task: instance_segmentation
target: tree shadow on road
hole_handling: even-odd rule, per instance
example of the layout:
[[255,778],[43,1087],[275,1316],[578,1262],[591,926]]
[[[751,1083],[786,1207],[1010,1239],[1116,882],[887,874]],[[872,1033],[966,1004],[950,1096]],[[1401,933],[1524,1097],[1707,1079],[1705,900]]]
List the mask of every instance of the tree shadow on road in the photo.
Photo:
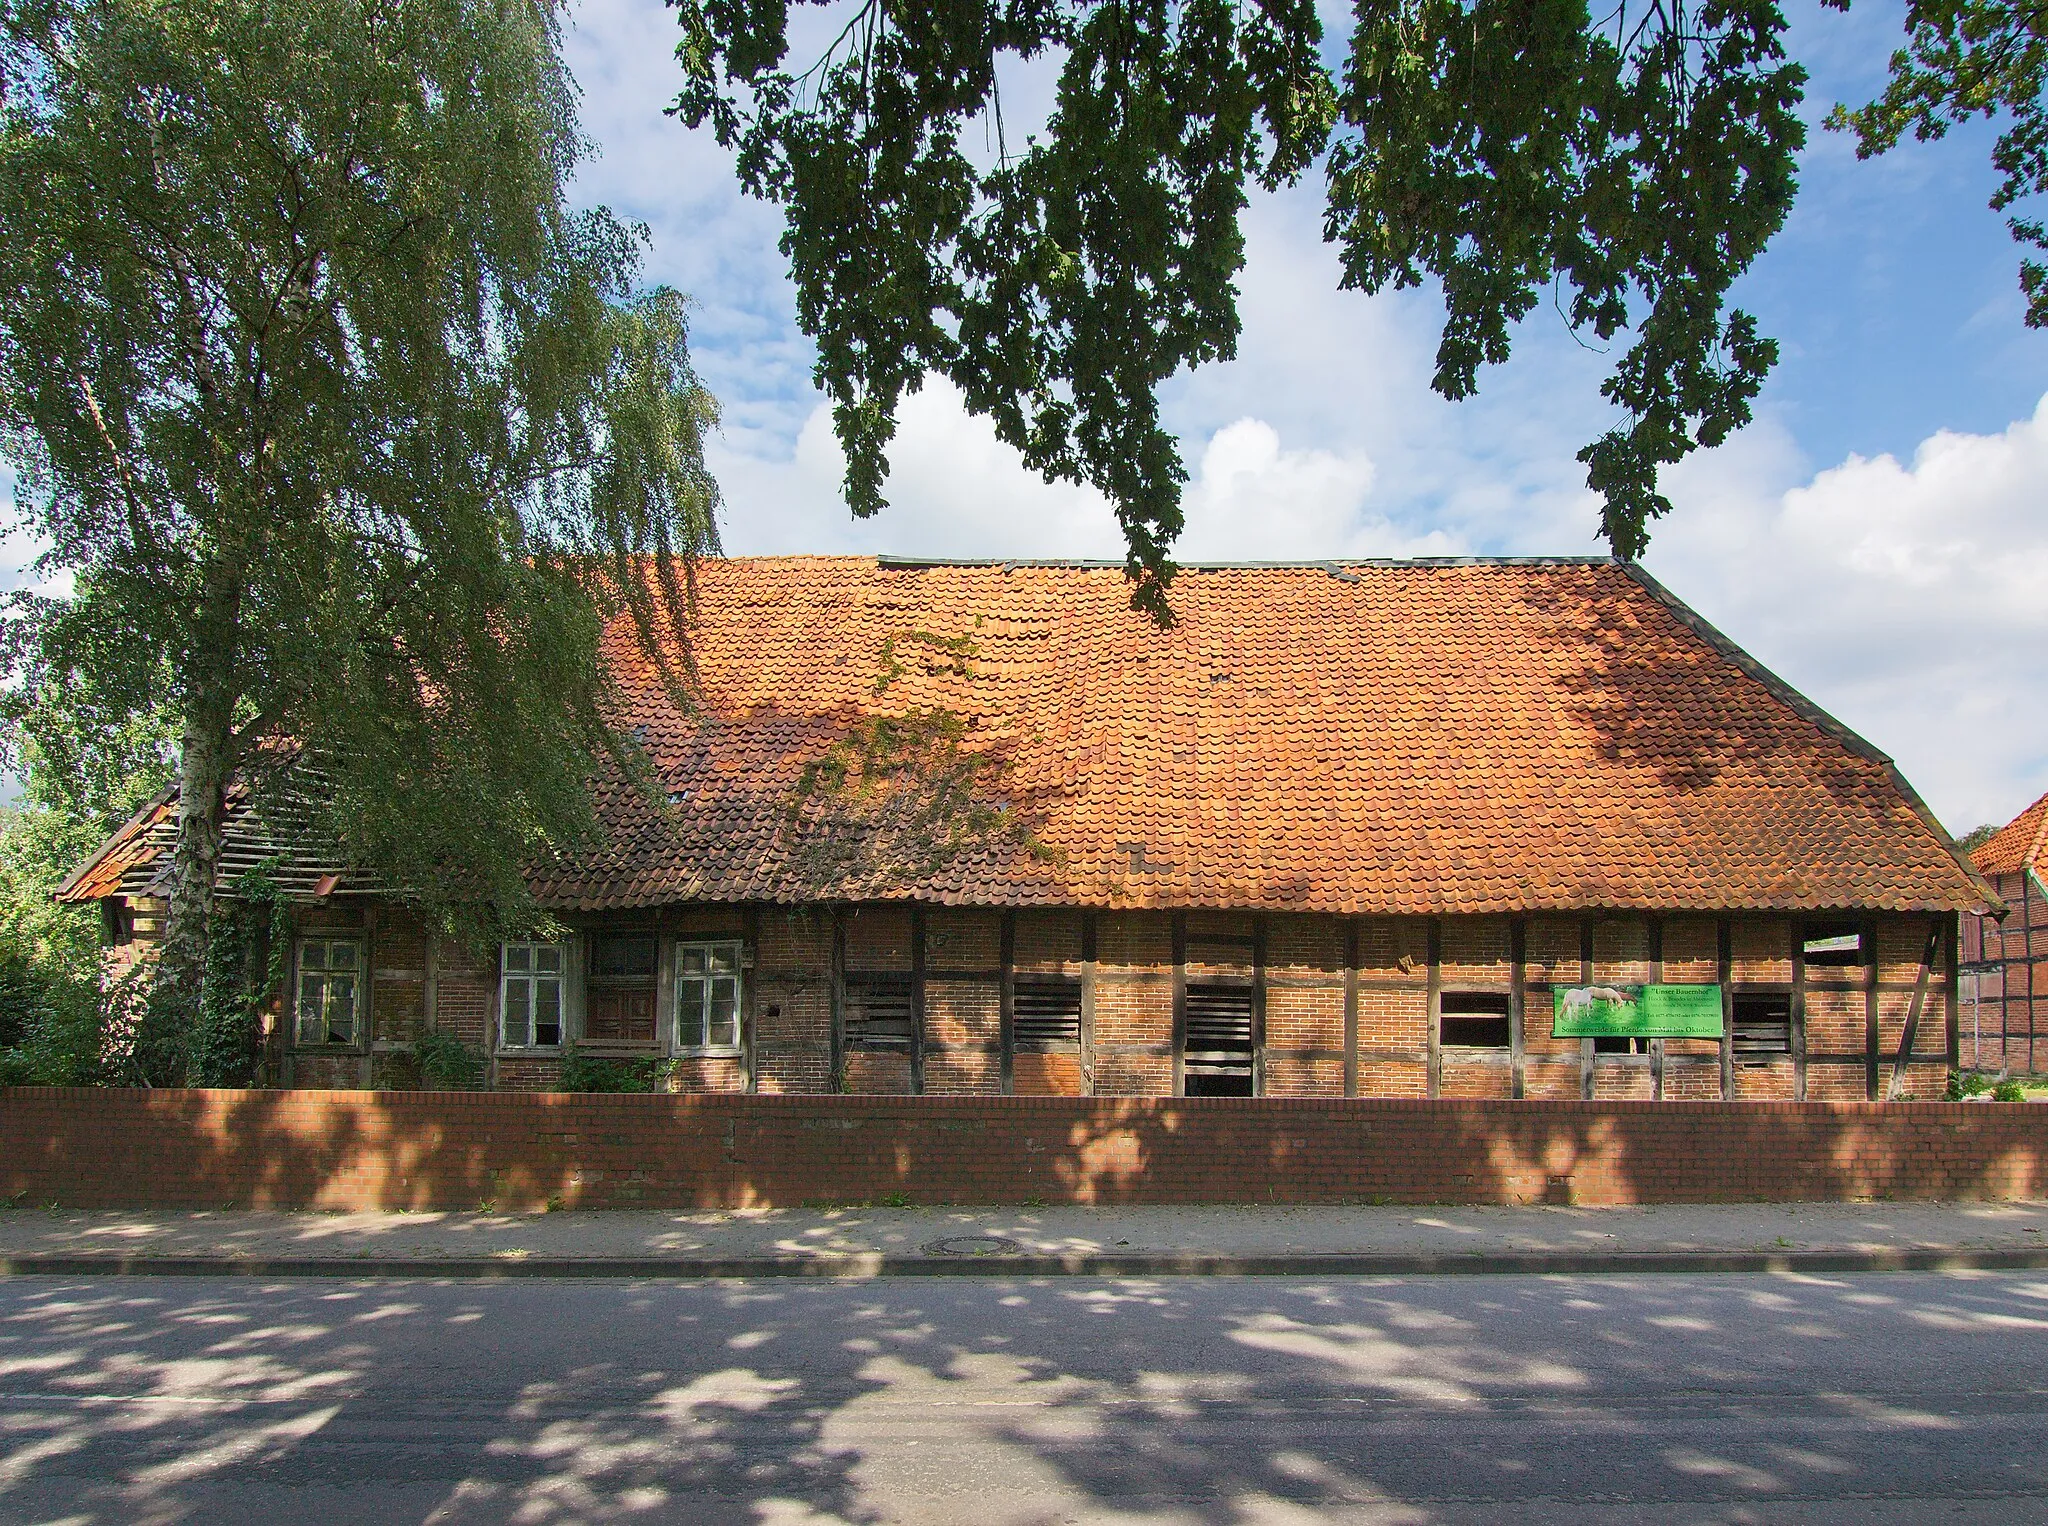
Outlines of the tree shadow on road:
[[[2048,1488],[2037,1446],[2000,1447],[1998,1425],[2039,1425],[2029,1374],[2048,1343],[2048,1280],[1899,1277],[1870,1279],[1546,1278],[1275,1280],[891,1279],[849,1284],[364,1283],[17,1279],[0,1286],[0,1372],[6,1391],[0,1517],[92,1523],[348,1517],[445,1523],[611,1521],[1032,1523],[1100,1519],[1238,1525],[1335,1517],[1403,1523],[1490,1519],[1537,1501],[1636,1509],[1661,1499],[1705,1520],[1792,1501],[2003,1481],[2010,1497],[2040,1502]],[[1964,1393],[2024,1411],[1966,1425],[1953,1402]]]

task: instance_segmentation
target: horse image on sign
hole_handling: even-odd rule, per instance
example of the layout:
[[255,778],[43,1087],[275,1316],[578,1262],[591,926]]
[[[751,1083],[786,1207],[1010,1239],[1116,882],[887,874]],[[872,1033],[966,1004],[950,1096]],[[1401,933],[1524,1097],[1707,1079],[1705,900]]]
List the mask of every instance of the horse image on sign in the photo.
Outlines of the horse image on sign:
[[1553,1037],[1662,1037],[1719,1038],[1722,1032],[1722,991],[1718,985],[1655,984],[1644,986],[1602,986],[1554,987]]

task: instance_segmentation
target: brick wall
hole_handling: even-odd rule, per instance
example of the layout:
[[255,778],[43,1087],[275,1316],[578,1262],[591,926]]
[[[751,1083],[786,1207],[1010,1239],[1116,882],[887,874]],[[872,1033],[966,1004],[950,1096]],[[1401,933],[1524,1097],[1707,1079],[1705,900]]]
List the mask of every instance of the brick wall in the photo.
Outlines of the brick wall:
[[914,1202],[1640,1202],[2037,1197],[2048,1191],[2048,1109],[2016,1105],[1819,1103],[1789,1104],[1327,1100],[617,1096],[270,1091],[129,1091],[0,1089],[0,1196],[75,1207],[459,1208],[489,1200],[504,1208],[792,1205],[868,1201],[899,1192]]

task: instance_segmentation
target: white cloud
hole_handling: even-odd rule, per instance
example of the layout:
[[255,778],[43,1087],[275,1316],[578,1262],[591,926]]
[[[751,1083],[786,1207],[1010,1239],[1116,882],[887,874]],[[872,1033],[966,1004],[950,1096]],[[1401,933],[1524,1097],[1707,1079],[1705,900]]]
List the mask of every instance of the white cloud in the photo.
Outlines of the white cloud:
[[1658,532],[1647,564],[1753,654],[1891,755],[1952,829],[2009,819],[2048,786],[2048,709],[2039,704],[2039,675],[2048,664],[2048,520],[2039,512],[2048,471],[2048,397],[2033,415],[1994,435],[1935,433],[1910,460],[1853,457],[1802,482],[1798,456],[1784,432],[1767,423],[1671,475],[1678,511]]
[[[956,388],[936,378],[904,402],[890,455],[889,508],[870,522],[853,521],[838,491],[844,463],[824,405],[812,411],[788,459],[751,454],[721,442],[711,453],[726,499],[724,543],[734,553],[854,551],[966,557],[1121,558],[1123,539],[1105,499],[1090,489],[1043,481],[997,438],[989,421],[969,415]],[[1187,527],[1176,552],[1188,560],[1291,559],[1455,553],[1462,545],[1442,530],[1410,535],[1365,507],[1376,472],[1364,452],[1286,448],[1273,425],[1246,416],[1214,432],[1202,450],[1184,499]]]

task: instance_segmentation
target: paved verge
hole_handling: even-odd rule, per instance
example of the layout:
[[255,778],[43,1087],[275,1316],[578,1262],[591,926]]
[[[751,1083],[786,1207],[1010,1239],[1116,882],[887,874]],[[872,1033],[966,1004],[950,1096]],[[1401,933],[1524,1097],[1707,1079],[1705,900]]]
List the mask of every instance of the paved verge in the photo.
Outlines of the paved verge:
[[1966,1271],[2048,1269],[2048,1203],[1867,1203],[1515,1209],[1332,1206],[1311,1208],[833,1208],[739,1212],[454,1213],[78,1212],[51,1206],[0,1211],[0,1274],[667,1278],[951,1276],[1407,1275],[1509,1273]]

